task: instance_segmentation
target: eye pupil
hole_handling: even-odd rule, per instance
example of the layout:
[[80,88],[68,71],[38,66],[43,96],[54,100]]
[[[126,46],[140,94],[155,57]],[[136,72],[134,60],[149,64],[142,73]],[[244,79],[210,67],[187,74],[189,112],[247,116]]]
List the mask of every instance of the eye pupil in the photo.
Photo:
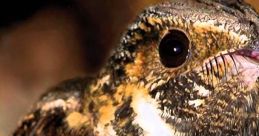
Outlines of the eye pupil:
[[179,30],[172,30],[164,36],[160,43],[159,47],[159,51],[160,59],[163,65],[166,67],[172,68],[180,66],[185,62],[188,56],[189,52],[189,40],[185,33]]
[[176,46],[176,47],[173,48],[173,50],[175,54],[179,54],[181,51],[181,49],[180,48]]
[[178,41],[168,41],[164,46],[162,49],[165,55],[170,56],[175,55],[176,56],[182,53],[183,49],[183,47],[178,43],[176,42]]
[[177,44],[173,46],[173,54],[177,55],[181,54],[183,50],[181,46],[178,44]]

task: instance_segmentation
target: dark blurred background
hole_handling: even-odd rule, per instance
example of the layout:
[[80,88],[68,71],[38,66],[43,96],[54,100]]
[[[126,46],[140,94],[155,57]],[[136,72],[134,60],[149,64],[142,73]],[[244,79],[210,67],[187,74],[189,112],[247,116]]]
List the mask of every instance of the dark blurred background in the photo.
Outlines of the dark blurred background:
[[[136,15],[149,5],[159,2],[160,0],[91,0],[27,0],[19,1],[9,0],[0,2],[0,136],[6,136],[13,130],[16,125],[18,120],[28,111],[32,103],[36,101],[41,94],[48,88],[65,79],[81,76],[90,76],[97,72],[102,65],[111,48],[117,44],[121,35],[129,23],[133,21]],[[247,0],[251,3],[259,8],[259,0]]]

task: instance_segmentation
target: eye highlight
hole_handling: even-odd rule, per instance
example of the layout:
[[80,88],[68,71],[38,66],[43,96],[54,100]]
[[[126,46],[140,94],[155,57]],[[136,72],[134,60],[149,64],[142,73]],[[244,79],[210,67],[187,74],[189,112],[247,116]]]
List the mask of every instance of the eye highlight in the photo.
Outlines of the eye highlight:
[[159,54],[161,62],[165,67],[171,68],[175,68],[180,66],[183,64],[184,64],[188,57],[189,53],[189,46],[190,42],[188,37],[187,36],[183,31],[175,29],[172,29],[164,36],[160,42],[159,47]]

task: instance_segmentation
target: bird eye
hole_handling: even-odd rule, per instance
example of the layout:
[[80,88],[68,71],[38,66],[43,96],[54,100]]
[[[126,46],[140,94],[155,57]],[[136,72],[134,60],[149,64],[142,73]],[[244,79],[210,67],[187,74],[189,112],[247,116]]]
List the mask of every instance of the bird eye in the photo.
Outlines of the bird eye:
[[172,29],[174,30],[171,30],[164,36],[160,42],[159,47],[159,51],[160,59],[162,63],[165,67],[171,68],[175,68],[182,65],[187,60],[189,52],[189,43],[190,43],[189,39],[184,32],[181,32],[183,31]]

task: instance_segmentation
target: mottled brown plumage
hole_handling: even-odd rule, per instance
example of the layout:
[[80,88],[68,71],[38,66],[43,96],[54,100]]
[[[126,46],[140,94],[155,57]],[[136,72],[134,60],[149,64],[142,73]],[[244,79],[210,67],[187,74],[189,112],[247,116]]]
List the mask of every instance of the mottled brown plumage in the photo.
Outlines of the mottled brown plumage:
[[167,136],[174,135],[259,135],[259,90],[258,86],[259,68],[259,16],[250,6],[241,1],[222,1],[198,0],[175,0],[169,2],[165,2],[147,9],[142,13],[123,36],[119,46],[114,51],[109,59],[107,64],[96,78],[90,79],[79,79],[65,82],[52,90],[42,97],[29,114],[24,118],[14,134],[15,136],[24,135],[96,135],[105,136],[115,135],[122,136],[131,135],[135,136],[142,135],[154,136],[159,135]]

